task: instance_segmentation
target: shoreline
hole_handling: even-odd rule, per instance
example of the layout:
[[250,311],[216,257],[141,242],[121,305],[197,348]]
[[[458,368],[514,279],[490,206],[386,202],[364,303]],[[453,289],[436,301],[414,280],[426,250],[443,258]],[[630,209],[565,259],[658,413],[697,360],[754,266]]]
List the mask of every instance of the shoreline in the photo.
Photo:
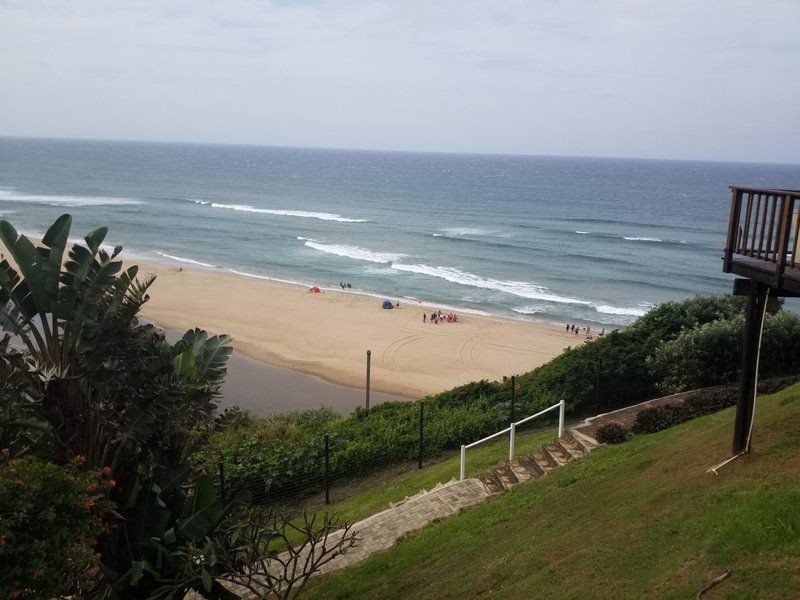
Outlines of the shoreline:
[[444,305],[416,300],[402,300],[400,309],[381,310],[378,296],[351,290],[326,289],[320,293],[310,293],[303,283],[280,281],[267,277],[233,273],[221,268],[197,268],[130,257],[125,265],[138,264],[140,275],[151,273],[157,276],[141,314],[166,329],[204,328],[211,333],[227,333],[234,338],[233,349],[256,361],[318,377],[333,384],[358,389],[365,387],[365,350],[372,350],[371,390],[395,396],[418,398],[479,379],[497,380],[533,369],[557,355],[568,346],[584,340],[566,334],[558,325],[523,319],[514,319],[448,307],[441,310],[459,313],[459,323],[422,324],[422,314]]

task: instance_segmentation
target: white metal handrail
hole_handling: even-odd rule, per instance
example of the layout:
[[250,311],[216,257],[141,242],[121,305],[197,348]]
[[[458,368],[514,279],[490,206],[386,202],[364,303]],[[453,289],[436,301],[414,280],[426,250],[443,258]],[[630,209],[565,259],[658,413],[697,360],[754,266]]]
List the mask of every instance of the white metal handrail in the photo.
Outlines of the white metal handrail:
[[466,459],[466,450],[481,444],[487,441],[509,432],[509,460],[514,459],[515,447],[516,427],[553,410],[559,407],[559,414],[558,437],[563,437],[565,413],[565,403],[562,399],[561,401],[535,414],[516,422],[512,422],[510,426],[506,428],[481,439],[466,445],[461,445],[460,478],[462,481],[465,477]]

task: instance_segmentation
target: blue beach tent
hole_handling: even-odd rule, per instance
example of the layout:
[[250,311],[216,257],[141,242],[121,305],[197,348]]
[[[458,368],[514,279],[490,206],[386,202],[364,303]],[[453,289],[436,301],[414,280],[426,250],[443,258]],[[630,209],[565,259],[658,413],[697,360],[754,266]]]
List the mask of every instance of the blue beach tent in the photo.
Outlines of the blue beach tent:
[[386,299],[382,302],[382,308],[385,309],[390,309],[395,308],[393,304],[390,300]]

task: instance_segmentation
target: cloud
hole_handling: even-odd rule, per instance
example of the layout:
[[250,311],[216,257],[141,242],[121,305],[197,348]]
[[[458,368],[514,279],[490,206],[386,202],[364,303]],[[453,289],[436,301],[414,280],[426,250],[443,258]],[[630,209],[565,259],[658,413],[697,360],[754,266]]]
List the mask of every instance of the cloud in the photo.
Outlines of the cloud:
[[644,2],[629,0],[402,2],[355,0],[303,2],[176,0],[115,2],[25,0],[0,3],[0,134],[236,142],[266,144],[488,152],[726,159],[800,162],[800,149],[783,141],[800,134],[800,114],[793,99],[800,91],[800,45],[792,42],[800,8],[795,1]]

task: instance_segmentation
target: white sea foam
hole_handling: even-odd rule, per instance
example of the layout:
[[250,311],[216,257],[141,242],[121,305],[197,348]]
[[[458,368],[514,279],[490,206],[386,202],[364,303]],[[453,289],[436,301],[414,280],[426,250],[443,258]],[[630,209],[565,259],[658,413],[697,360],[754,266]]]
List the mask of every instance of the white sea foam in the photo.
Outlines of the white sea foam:
[[141,200],[129,198],[94,196],[51,195],[31,194],[22,193],[12,189],[0,189],[0,202],[13,202],[43,204],[62,207],[97,206],[106,205],[136,205],[144,203]]
[[584,235],[589,235],[590,233],[591,232],[585,231],[580,231],[576,230],[574,233]]
[[289,210],[266,209],[258,208],[249,205],[229,204],[225,204],[212,202],[210,205],[212,208],[223,209],[245,212],[304,218],[313,218],[325,221],[331,221],[353,223],[367,222],[367,219],[355,219],[342,217],[341,215],[332,213]]
[[[444,228],[440,230],[448,235],[455,236],[465,236],[472,235],[476,236],[485,235],[489,235],[495,233],[494,231],[482,228],[460,227],[454,227],[450,228]],[[434,236],[440,237],[443,234],[434,234]]]
[[644,315],[653,306],[649,305],[641,305],[637,308],[629,307],[622,307],[607,305],[597,305],[594,309],[598,312],[606,314],[617,315],[640,317]]
[[552,293],[545,287],[528,282],[516,281],[506,281],[493,279],[480,276],[451,267],[437,267],[421,264],[411,264],[393,263],[392,268],[399,271],[415,273],[440,278],[450,282],[462,285],[494,290],[525,298],[535,299],[562,304],[569,304],[590,305],[588,301],[575,298],[560,296]]
[[192,202],[199,205],[208,205],[213,204],[209,201],[207,201],[195,199],[188,199]]
[[663,240],[659,238],[647,237],[623,237],[623,239],[630,241],[634,241],[655,242],[662,242]]
[[211,268],[216,268],[216,265],[199,261],[189,258],[185,258],[168,254],[155,250],[154,252],[160,256],[176,261],[194,265],[199,266]]
[[326,253],[338,256],[377,263],[389,263],[406,258],[406,255],[398,253],[378,252],[355,246],[339,244],[324,244],[311,239],[298,237],[299,240],[304,240],[304,245],[313,249]]

